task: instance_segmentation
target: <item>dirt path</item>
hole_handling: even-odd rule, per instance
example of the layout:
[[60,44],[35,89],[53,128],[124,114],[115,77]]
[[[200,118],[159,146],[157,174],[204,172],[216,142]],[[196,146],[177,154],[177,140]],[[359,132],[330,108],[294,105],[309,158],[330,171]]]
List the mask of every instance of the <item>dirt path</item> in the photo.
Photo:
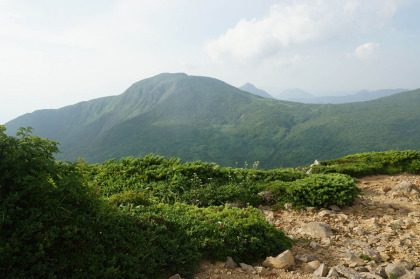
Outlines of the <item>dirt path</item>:
[[[319,210],[311,209],[304,211],[291,211],[283,210],[274,212],[267,209],[263,210],[266,218],[278,228],[283,230],[286,234],[297,240],[292,249],[295,258],[305,254],[315,254],[319,261],[330,267],[341,265],[352,268],[360,272],[374,269],[399,260],[407,260],[420,267],[420,198],[401,195],[390,190],[396,185],[404,181],[408,181],[420,188],[420,175],[403,174],[393,176],[386,176],[382,175],[365,177],[359,180],[358,185],[363,191],[363,196],[357,200],[354,206],[337,210],[323,209]],[[217,279],[264,278],[268,279],[281,278],[312,278],[313,271],[304,270],[300,264],[287,270],[273,269],[264,268],[260,274],[250,274],[240,268],[230,269],[225,268],[223,262],[210,263],[202,261],[199,272],[193,278],[200,279]],[[322,222],[330,225],[334,234],[330,239],[314,239],[301,235],[299,230],[305,222]],[[366,262],[355,266],[343,256],[351,252],[362,252],[366,247],[380,253],[382,260],[377,262]],[[316,242],[319,246],[315,247],[312,241]],[[254,267],[259,265],[255,262]]]

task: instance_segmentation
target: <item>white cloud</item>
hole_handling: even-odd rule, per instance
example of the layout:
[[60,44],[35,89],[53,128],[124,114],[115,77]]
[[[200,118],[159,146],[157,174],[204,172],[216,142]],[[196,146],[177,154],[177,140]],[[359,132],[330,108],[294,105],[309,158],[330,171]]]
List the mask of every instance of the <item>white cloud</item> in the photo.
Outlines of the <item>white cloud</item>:
[[375,52],[379,47],[379,43],[369,42],[358,46],[354,51],[354,55],[358,58],[363,59],[367,59],[375,57]]
[[232,28],[218,38],[206,44],[205,50],[214,60],[225,60],[231,58],[238,60],[258,60],[271,57],[281,52],[285,49],[308,45],[319,44],[334,41],[348,41],[362,33],[366,33],[373,29],[383,28],[390,25],[401,1],[395,0],[373,0],[369,1],[353,0],[342,1],[330,0],[302,0],[300,1],[290,1],[286,4],[273,5],[268,15],[262,19],[241,20]]

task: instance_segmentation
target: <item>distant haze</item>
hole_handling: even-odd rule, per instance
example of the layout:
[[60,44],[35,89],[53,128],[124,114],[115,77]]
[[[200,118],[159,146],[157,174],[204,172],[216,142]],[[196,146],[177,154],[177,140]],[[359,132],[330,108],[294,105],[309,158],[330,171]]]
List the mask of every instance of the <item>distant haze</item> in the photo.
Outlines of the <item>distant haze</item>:
[[25,1],[0,0],[0,123],[3,124],[23,114],[42,109],[56,108],[100,97],[121,94],[134,82],[166,72],[184,72],[190,75],[214,77],[237,87],[250,83],[272,95],[287,89],[297,88],[314,96],[333,95],[337,92],[357,93],[361,90],[375,91],[380,89],[419,88],[420,58],[420,0],[373,0],[365,1],[343,0],[276,0],[258,1],[186,0],[168,1],[123,0]]

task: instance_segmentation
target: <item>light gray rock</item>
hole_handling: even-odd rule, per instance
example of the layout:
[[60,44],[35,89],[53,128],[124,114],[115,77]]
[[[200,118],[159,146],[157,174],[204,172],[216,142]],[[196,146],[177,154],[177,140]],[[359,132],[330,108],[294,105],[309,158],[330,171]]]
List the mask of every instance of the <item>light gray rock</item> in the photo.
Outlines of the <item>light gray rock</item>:
[[368,279],[382,279],[385,278],[381,276],[373,273],[365,272],[361,272],[360,274],[363,278]]
[[328,273],[328,268],[325,264],[321,264],[314,272],[312,277],[315,278],[320,278],[326,276]]
[[363,254],[369,257],[373,260],[376,261],[380,261],[382,259],[379,253],[376,252],[371,249],[363,249]]
[[341,276],[340,275],[335,268],[336,267],[334,267],[330,269],[327,275],[327,278],[337,277]]
[[300,229],[301,234],[309,236],[316,238],[328,238],[334,235],[329,224],[317,222],[311,222],[302,226],[301,231]]
[[305,263],[307,263],[313,261],[319,261],[319,258],[314,254],[305,254],[303,255],[297,255],[296,258]]
[[340,265],[339,265],[335,267],[336,271],[341,275],[347,278],[352,279],[363,279],[363,277],[357,272],[353,270]]
[[313,272],[318,269],[321,264],[319,261],[312,261],[308,263],[303,263],[301,266],[303,270],[309,272]]
[[413,268],[414,268],[416,264],[413,262],[408,261],[403,259],[399,260],[398,260],[394,263],[397,265],[404,268],[405,269],[409,270],[413,270]]
[[314,250],[318,250],[318,249],[322,248],[317,242],[313,241],[310,243],[310,245]]
[[387,273],[386,275],[385,268],[382,266],[378,266],[374,271],[374,273],[382,277],[383,278],[387,278]]
[[385,268],[386,275],[389,277],[390,277],[392,273],[394,276],[399,277],[403,276],[406,272],[404,268],[391,263],[392,264],[388,264]]
[[420,279],[420,274],[412,271],[409,272],[398,278],[401,279]]
[[257,273],[256,271],[253,267],[253,266],[243,263],[239,263],[240,266],[242,270],[246,272],[251,274],[255,274]]
[[225,263],[224,267],[226,268],[233,269],[237,267],[238,266],[236,262],[234,261],[232,257],[227,257],[227,261]]
[[182,279],[182,278],[179,274],[175,274],[177,275],[174,275],[168,278],[171,279]]
[[276,257],[267,257],[265,261],[262,264],[262,266],[271,268],[286,269],[290,267],[295,265],[294,257],[291,251],[290,250],[286,250],[286,251],[280,254]]

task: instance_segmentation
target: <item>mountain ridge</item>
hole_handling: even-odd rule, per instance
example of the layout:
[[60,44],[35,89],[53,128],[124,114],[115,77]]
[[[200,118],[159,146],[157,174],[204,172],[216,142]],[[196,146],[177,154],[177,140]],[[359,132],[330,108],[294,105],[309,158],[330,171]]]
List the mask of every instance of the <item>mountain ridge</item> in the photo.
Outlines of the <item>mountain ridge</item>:
[[56,159],[73,161],[82,156],[89,162],[101,162],[108,159],[132,156],[142,156],[152,153],[167,156],[180,157],[184,160],[191,161],[201,160],[215,162],[224,166],[233,166],[247,162],[260,161],[260,167],[269,168],[303,165],[311,162],[315,159],[328,159],[354,153],[395,149],[420,149],[420,143],[414,139],[420,137],[420,115],[415,108],[419,102],[420,90],[405,92],[368,102],[333,105],[307,104],[263,98],[239,89],[217,79],[183,74],[163,74],[134,83],[120,95],[106,97],[84,102],[54,110],[42,110],[21,116],[7,123],[8,133],[12,133],[20,127],[32,126],[39,135],[61,142],[61,152]]

